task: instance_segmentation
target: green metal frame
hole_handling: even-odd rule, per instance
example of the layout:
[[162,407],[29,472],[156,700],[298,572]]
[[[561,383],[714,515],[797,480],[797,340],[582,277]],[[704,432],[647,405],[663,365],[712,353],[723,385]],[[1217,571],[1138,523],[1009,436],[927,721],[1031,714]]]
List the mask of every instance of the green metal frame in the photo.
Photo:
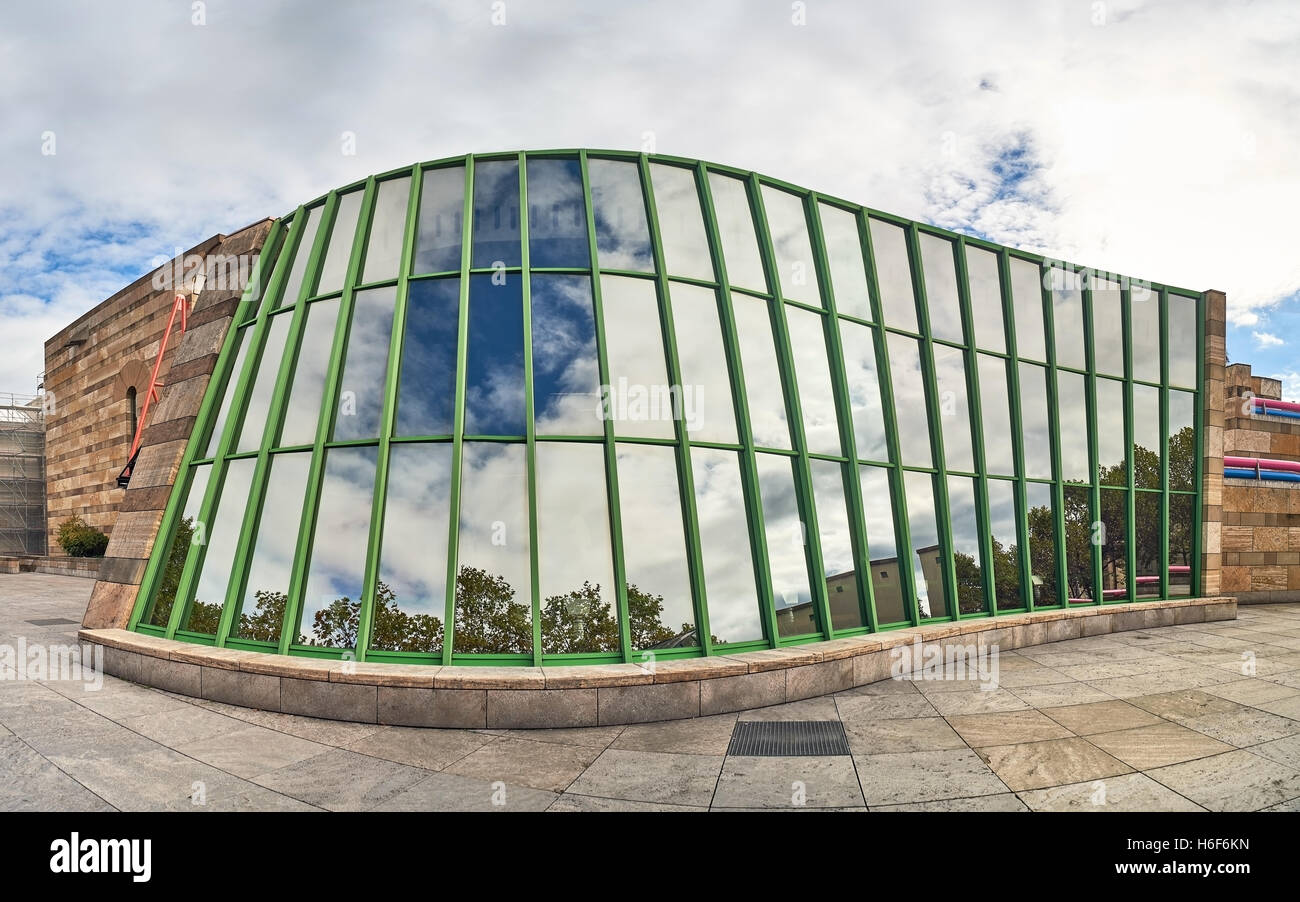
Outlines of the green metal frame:
[[[904,474],[921,472],[931,479],[948,610],[941,619],[954,619],[1065,605],[1069,595],[1058,371],[1084,377],[1092,514],[1099,518],[1097,377],[1091,284],[1082,290],[1084,369],[1065,366],[1056,358],[1054,297],[1042,278],[1053,264],[1077,274],[1077,267],[909,220],[736,168],[674,156],[575,149],[455,156],[397,169],[344,186],[293,212],[294,223],[319,206],[320,223],[310,247],[300,247],[302,230],[275,222],[220,353],[177,477],[129,624],[133,630],[220,646],[272,650],[285,654],[431,663],[510,664],[592,663],[689,656],[793,644],[920,623]],[[544,654],[539,577],[536,436],[532,398],[531,273],[571,273],[590,277],[600,384],[611,380],[601,275],[646,278],[656,291],[666,372],[672,386],[682,386],[671,290],[674,283],[708,288],[717,301],[739,442],[731,444],[694,440],[679,417],[669,439],[619,437],[608,416],[599,435],[545,436],[540,441],[601,443],[608,515],[620,643],[618,653]],[[454,649],[462,468],[465,440],[518,443],[525,447],[533,653],[466,655]],[[514,160],[519,168],[520,266],[506,268],[508,278],[522,278],[526,431],[521,437],[465,434],[470,275],[492,271],[472,264],[475,164],[487,160]],[[442,648],[431,654],[370,650],[393,447],[406,442],[449,443],[452,463]],[[1160,592],[1138,600],[1168,597],[1170,494],[1194,496],[1192,592],[1201,590],[1202,403],[1205,298],[1199,293],[1152,283],[1161,329],[1160,381],[1156,384],[1133,379],[1130,288],[1122,289],[1127,480],[1126,491],[1127,599],[1136,596],[1136,492],[1131,444],[1134,384],[1152,385],[1160,391]],[[690,648],[650,651],[632,647],[616,450],[624,443],[674,448],[698,645]],[[355,650],[297,644],[327,451],[349,447],[374,447],[377,460]],[[715,646],[712,637],[691,458],[695,446],[738,454],[746,522],[741,533],[750,545],[763,639]],[[217,634],[204,637],[183,629],[207,550],[201,543],[190,547],[167,627],[142,623],[157,591],[195,467],[211,465],[198,519],[208,525],[217,511],[230,461],[254,460],[251,491],[239,522],[239,538]],[[460,278],[453,432],[442,436],[395,436],[410,282],[443,276]],[[280,639],[276,644],[233,637],[275,457],[290,452],[312,454]],[[951,532],[947,466],[934,347],[956,348],[962,353],[974,471],[952,471],[974,485],[984,606],[962,615]],[[817,632],[784,638],[778,635],[757,466],[757,451],[791,459]],[[332,440],[356,292],[391,285],[396,292],[379,435],[372,440]],[[988,490],[987,468],[978,355],[1003,361],[1011,416],[1015,507],[1022,606],[998,607]],[[529,257],[528,161],[545,158],[575,160],[581,173],[588,266],[532,268]],[[1039,268],[1046,360],[1031,361],[1045,369],[1052,479],[1027,478],[1011,262],[1017,258]],[[631,163],[641,184],[652,257],[650,273],[601,267],[589,168],[593,158]],[[1199,313],[1197,383],[1195,388],[1196,490],[1170,492],[1167,448],[1169,416],[1169,295],[1193,299]],[[759,297],[768,307],[792,448],[755,448],[732,297]],[[841,467],[863,627],[833,629],[812,482],[813,460],[833,461]],[[808,448],[787,317],[788,308],[816,312],[824,329],[841,454],[815,453]],[[667,270],[650,164],[676,165],[692,175],[714,278],[681,277]],[[309,306],[337,300],[338,310],[316,433],[311,445],[278,446]],[[460,269],[419,274],[412,272],[424,173],[439,167],[464,167]],[[893,499],[891,510],[906,621],[882,624],[876,608],[865,514],[883,500],[862,496],[859,467],[870,464],[886,472]],[[859,458],[840,330],[841,320],[869,327],[876,362],[888,461]],[[740,178],[745,190],[767,287],[765,291],[730,286],[710,184],[710,173]],[[763,196],[765,188],[791,192],[801,203],[821,305],[785,299]],[[893,334],[917,341],[933,460],[930,467],[903,465],[888,342]],[[870,306],[870,321],[838,312],[822,221],[823,204],[854,214]],[[916,332],[885,322],[870,221],[903,227],[917,319]],[[363,285],[360,281],[380,184],[410,178],[398,276]],[[940,237],[952,246],[963,341],[932,336],[921,235]],[[967,261],[970,247],[996,254],[1006,344],[1001,351],[978,347]],[[1049,485],[1052,497],[1057,598],[1035,603],[1026,494],[1031,483]],[[342,291],[313,295],[344,193],[363,192]],[[261,366],[276,367],[267,425],[258,448],[241,452],[235,447],[249,395]],[[286,347],[280,360],[263,360],[273,315],[290,317]],[[308,254],[300,296],[276,303],[296,257]],[[233,400],[212,458],[203,455],[225,393]],[[1100,554],[1092,554],[1094,603],[1102,603]],[[241,370],[232,372],[240,330],[248,347]],[[254,308],[263,269],[271,269],[264,300]]]

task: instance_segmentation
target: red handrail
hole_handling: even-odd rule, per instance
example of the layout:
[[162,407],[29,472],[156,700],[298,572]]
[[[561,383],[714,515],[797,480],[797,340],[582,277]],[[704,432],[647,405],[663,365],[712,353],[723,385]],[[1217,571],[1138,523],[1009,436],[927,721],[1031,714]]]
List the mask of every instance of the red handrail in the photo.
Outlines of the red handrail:
[[127,463],[117,478],[117,486],[126,487],[130,481],[142,441],[142,436],[153,401],[158,400],[159,374],[173,328],[179,313],[180,319],[180,332],[182,336],[187,329],[189,302],[184,294],[177,293],[173,299],[171,312],[165,329],[162,335],[156,359],[152,371],[148,390],[139,416]]

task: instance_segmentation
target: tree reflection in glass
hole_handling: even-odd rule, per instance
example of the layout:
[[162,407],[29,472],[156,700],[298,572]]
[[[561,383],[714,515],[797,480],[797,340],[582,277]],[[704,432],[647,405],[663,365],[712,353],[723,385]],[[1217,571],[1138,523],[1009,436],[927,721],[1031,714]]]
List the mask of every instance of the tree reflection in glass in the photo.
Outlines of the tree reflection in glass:
[[976,510],[975,482],[972,478],[960,476],[948,476],[947,481],[949,511],[959,613],[966,614],[986,611],[983,583],[982,556]]
[[1167,444],[1169,489],[1173,491],[1191,491],[1195,489],[1196,441],[1194,425],[1196,394],[1171,389],[1168,393],[1168,425],[1169,431]]
[[1015,484],[1009,480],[989,479],[987,485],[989,504],[989,526],[993,559],[995,592],[998,610],[1002,611],[1026,607],[1021,592],[1020,555],[1016,521]]
[[699,645],[686,556],[675,449],[671,447],[620,442],[617,446],[617,465],[619,480],[619,500],[632,644],[633,649],[692,647]]
[[1162,442],[1160,432],[1160,389],[1135,383],[1132,387],[1133,417],[1133,451],[1134,483],[1137,488],[1159,489],[1161,485]]
[[1076,603],[1095,600],[1095,585],[1093,568],[1094,536],[1101,537],[1095,532],[1091,503],[1091,489],[1084,486],[1066,485],[1063,492],[1064,504],[1063,518],[1066,532],[1065,539],[1067,587],[1067,595],[1071,602]]
[[240,638],[276,643],[280,640],[299,532],[311,454],[301,453],[275,454],[270,459],[265,495],[245,586],[232,618],[231,635]]
[[1098,549],[1102,560],[1102,592],[1105,600],[1114,600],[1126,597],[1128,589],[1127,540],[1127,492],[1120,490],[1104,490],[1100,491],[1101,515],[1104,539]]
[[256,462],[256,458],[242,458],[228,462],[216,509],[206,530],[207,549],[195,581],[193,600],[180,628],[191,632],[213,635],[217,632],[239,540]]
[[1169,592],[1171,596],[1192,594],[1192,580],[1194,525],[1194,506],[1198,497],[1191,494],[1170,494],[1169,499],[1168,556],[1170,572],[1169,577]]
[[600,379],[593,303],[590,278],[584,275],[534,274],[530,286],[534,413],[536,432],[540,435],[597,435],[603,432],[600,397]]
[[455,591],[455,632],[452,645],[455,653],[529,653],[533,651],[528,494],[524,444],[513,443],[464,442],[462,455],[458,572]]
[[1137,569],[1134,588],[1137,596],[1160,596],[1161,513],[1160,508],[1161,496],[1157,493],[1140,491],[1135,493],[1135,550]]
[[548,654],[617,652],[620,647],[617,597],[613,575],[603,446],[597,443],[539,442],[536,447],[538,572],[541,600],[543,652]]
[[169,538],[169,550],[149,614],[143,621],[155,626],[166,627],[169,622],[184,567],[189,555],[195,546],[194,539],[199,514],[211,469],[210,463],[192,467],[190,484],[183,507]]
[[1039,607],[1059,605],[1056,558],[1054,506],[1051,486],[1043,483],[1026,483],[1026,498],[1029,544],[1030,566],[1034,604]]
[[368,544],[377,456],[377,447],[328,448],[325,453],[325,462],[296,643],[354,650],[356,643],[360,601],[363,595],[365,562]]

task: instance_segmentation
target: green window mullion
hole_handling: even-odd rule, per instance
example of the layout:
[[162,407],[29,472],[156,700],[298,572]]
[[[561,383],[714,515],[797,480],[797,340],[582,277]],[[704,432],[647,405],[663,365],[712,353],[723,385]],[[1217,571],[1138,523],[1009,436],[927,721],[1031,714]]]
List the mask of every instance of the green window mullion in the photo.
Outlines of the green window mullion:
[[[1202,596],[1205,592],[1202,554],[1204,545],[1203,524],[1205,496],[1204,474],[1205,431],[1207,426],[1204,415],[1206,369],[1206,317],[1208,313],[1208,297],[1203,292],[1197,299],[1197,381],[1194,407],[1195,463],[1193,517],[1191,561],[1192,568],[1189,593]],[[1162,331],[1161,337],[1162,351],[1162,381],[1168,385],[1168,349],[1167,345],[1168,293],[1167,289],[1161,291]]]
[[[825,579],[809,457],[802,413],[802,409],[779,272],[772,243],[758,176],[750,176],[748,181],[756,234],[759,239],[761,261],[773,296],[769,309],[786,398],[787,416],[790,424],[797,459],[796,466],[798,477],[795,481],[798,504],[801,515],[805,556],[813,602],[821,625],[821,635],[829,640],[832,630],[828,593]],[[807,198],[802,198],[806,222],[808,218]],[[819,310],[824,330],[826,326],[826,313]],[[710,195],[709,216],[714,215]]]
[[377,466],[372,501],[368,546],[363,578],[363,588],[358,621],[356,660],[365,661],[374,618],[373,611],[377,588],[388,480],[390,441],[394,428],[407,306],[408,280],[413,258],[416,227],[422,183],[418,164],[411,171],[408,201],[387,366],[382,423],[379,433]]
[[[213,462],[198,519],[199,524],[205,528],[211,521],[223,488],[228,454],[235,445],[242,428],[246,400],[255,379],[269,326],[271,304],[263,303],[254,322],[246,327],[249,331],[249,350],[245,358],[242,373],[230,375],[238,379],[223,432],[213,456]],[[206,555],[207,545],[205,540],[188,556],[181,576],[166,633],[167,638],[173,638],[188,613],[195,579]],[[301,227],[290,231],[286,244],[293,244],[293,254],[285,253],[291,249],[286,247],[279,258],[285,265],[277,265],[267,292],[280,292],[302,235]],[[305,222],[306,211],[301,207],[295,212],[294,223]],[[236,331],[232,321],[231,331]]]
[[348,263],[322,399],[317,431],[313,447],[294,563],[291,574],[285,615],[278,648],[279,654],[287,654],[296,640],[309,560],[312,548],[324,471],[325,446],[333,426],[355,295],[354,285],[358,280],[377,190],[376,181],[373,176],[366,181],[358,222],[367,224],[366,228],[358,230]]
[[[243,594],[263,506],[270,464],[270,449],[275,446],[297,358],[297,348],[307,315],[307,304],[295,300],[292,310],[278,314],[291,317],[290,324],[268,411],[268,416],[258,449],[247,507],[245,511],[215,641],[216,646],[223,648],[233,627],[235,614]],[[322,219],[309,255],[302,293],[305,298],[316,281],[316,276],[339,205],[338,193],[330,192],[322,208]]]
[[[683,418],[674,418],[675,442],[678,463],[679,493],[681,499],[690,578],[696,615],[697,633],[703,655],[713,654],[712,639],[707,600],[707,587],[704,579],[691,455],[691,443]],[[647,155],[638,156],[638,167],[646,206],[647,220],[654,262],[656,287],[661,313],[661,329],[665,346],[670,384],[682,384],[671,301],[655,200]],[[720,304],[715,291],[715,302]]]
[[[809,196],[806,210],[817,278],[821,286],[827,313],[826,330],[832,385],[838,418],[841,446],[847,456],[849,467],[842,467],[845,494],[855,559],[855,573],[862,621],[868,631],[875,632],[878,628],[874,605],[874,590],[870,577],[869,547],[865,529],[865,511],[857,462],[858,458],[839,325],[839,318],[820,219],[819,195],[814,193]],[[860,235],[862,226],[859,216],[855,215]]]
[[441,660],[444,665],[451,665],[454,643],[458,567],[458,536],[464,432],[464,424],[467,365],[469,293],[473,214],[474,157],[470,155],[464,158],[464,182],[462,216],[462,253],[459,278],[458,326],[453,421],[451,482],[450,486],[446,591],[444,614],[444,639]]
[[[1088,430],[1084,440],[1088,442],[1090,483],[1089,488],[1090,523],[1095,524],[1101,521],[1101,501],[1099,471],[1099,438],[1101,419],[1096,402],[1096,355],[1093,313],[1093,302],[1092,281],[1090,276],[1083,286],[1082,297],[1085,337],[1085,408]],[[1103,603],[1103,576],[1100,549],[1092,543],[1093,529],[1089,526],[1090,565],[1093,587],[1093,602],[1098,605]],[[1066,594],[1068,602],[1069,592],[1067,583]]]
[[[985,613],[996,615],[996,587],[989,506],[986,458],[983,438],[982,407],[978,370],[978,353],[974,339],[975,331],[966,257],[966,238],[959,235],[954,247],[960,309],[967,346],[965,361],[969,421],[974,459],[977,529],[979,535],[981,564],[981,584],[984,595]],[[960,616],[960,599],[958,599],[958,616]]]
[[1032,549],[1029,539],[1023,432],[1023,422],[1019,384],[1018,350],[1016,337],[1014,299],[1010,282],[1010,253],[1005,248],[998,251],[999,277],[1003,306],[1007,353],[1006,374],[1011,424],[1013,459],[1015,474],[1015,512],[1021,576],[1020,583],[1025,610],[1032,612],[1035,608],[1033,584]]
[[[1056,352],[1053,297],[1044,280],[1044,268],[1040,266],[1040,286],[1042,298],[1048,385],[1047,391],[1049,439],[1052,467],[1053,520],[1055,527],[1055,563],[1057,575],[1056,584],[1057,591],[1056,606],[1067,605],[1067,547],[1064,514],[1064,501],[1061,458],[1056,360]],[[1062,278],[1073,271],[1061,267]]]
[[[947,471],[938,391],[933,359],[933,349],[928,312],[928,298],[925,285],[918,226],[912,223],[907,229],[906,236],[921,342],[920,354],[933,461],[937,477],[931,476],[937,536],[940,540],[943,565],[943,581],[949,610],[947,619],[958,620],[957,583],[950,536],[951,524],[947,491]],[[909,563],[912,550],[909,545],[907,551]],[[900,577],[903,570],[900,562]]]
[[754,568],[760,613],[769,647],[776,647],[780,639],[774,612],[774,592],[772,588],[754,440],[730,289],[708,183],[707,171],[703,163],[697,163],[694,168],[697,192],[706,230],[712,264],[719,282],[720,310],[727,356],[729,360],[734,403],[742,447],[739,458]]
[[[1161,334],[1160,343],[1160,456],[1161,463],[1160,476],[1160,531],[1158,553],[1158,561],[1160,580],[1159,598],[1166,599],[1170,597],[1169,574],[1170,557],[1169,540],[1170,497],[1169,480],[1169,409],[1170,393],[1168,387],[1168,364],[1166,343],[1163,338],[1166,330],[1167,311],[1162,296],[1158,292],[1155,299],[1158,305],[1158,321]],[[1198,345],[1198,362],[1203,353]],[[1201,396],[1199,390],[1196,396],[1198,403]],[[1196,492],[1201,491],[1198,481]]]
[[530,580],[532,607],[533,656],[535,665],[542,665],[543,644],[541,612],[539,558],[539,541],[537,533],[537,502],[536,437],[533,404],[533,379],[530,278],[529,273],[530,260],[527,193],[527,163],[525,154],[521,151],[517,156],[519,190],[522,296],[522,316],[526,429],[526,463],[530,544]]
[[1131,319],[1131,290],[1121,290],[1122,317],[1125,348],[1124,353],[1124,364],[1125,376],[1124,395],[1125,405],[1124,418],[1126,442],[1126,462],[1127,484],[1125,502],[1126,559],[1125,564],[1126,574],[1125,585],[1128,601],[1136,601],[1136,526],[1135,522],[1136,496],[1135,460],[1136,454],[1134,444],[1135,431],[1133,419],[1134,401],[1134,390],[1132,360]]
[[257,294],[257,287],[264,277],[263,270],[270,258],[271,252],[284,228],[282,220],[276,220],[273,224],[229,325],[201,403],[190,438],[187,443],[158,533],[158,539],[147,563],[128,624],[128,629],[135,630],[152,600],[169,551],[165,537],[173,535],[188,492],[192,469],[219,407],[225,385],[229,378],[239,379],[240,374],[231,374],[225,381],[221,377],[232,365],[240,312]]
[[[612,416],[602,415],[602,421],[611,543],[622,656],[624,662],[632,661],[633,653],[627,592],[627,575],[622,536],[622,520],[617,467],[617,450]],[[590,280],[597,340],[598,384],[603,387],[611,384],[605,335],[604,316],[600,281],[596,273],[598,248],[588,169],[588,158],[585,150],[579,153],[579,164],[582,183],[589,258],[592,276]]]
[[[901,578],[903,555],[910,554],[911,542],[903,478],[899,469],[902,460],[887,343],[883,315],[883,306],[878,281],[869,218],[864,211],[860,216],[860,237],[866,253],[868,290],[873,319],[876,324],[872,329],[875,355],[887,449],[890,462],[887,468],[893,506],[892,516],[899,567],[899,581],[905,607],[909,614],[909,622],[914,625],[920,623],[918,603],[914,580]],[[854,475],[860,483],[860,471]]]

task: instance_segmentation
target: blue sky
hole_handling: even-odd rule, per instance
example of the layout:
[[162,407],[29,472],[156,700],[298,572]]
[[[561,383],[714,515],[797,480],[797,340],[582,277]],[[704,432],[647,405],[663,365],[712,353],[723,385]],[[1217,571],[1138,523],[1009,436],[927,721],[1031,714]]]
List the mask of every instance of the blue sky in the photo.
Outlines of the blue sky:
[[1287,381],[1289,395],[1300,400],[1300,265],[1292,224],[1300,193],[1300,6],[1281,0],[1246,3],[1156,0],[848,3],[829,0],[740,0],[603,3],[384,0],[347,7],[294,0],[102,3],[49,0],[0,11],[0,161],[0,329],[0,391],[33,391],[46,338],[166,256],[376,171],[468,151],[577,146],[649,149],[738,165],[883,209],[1103,269],[1188,287],[1224,289],[1230,297],[1229,355]]

